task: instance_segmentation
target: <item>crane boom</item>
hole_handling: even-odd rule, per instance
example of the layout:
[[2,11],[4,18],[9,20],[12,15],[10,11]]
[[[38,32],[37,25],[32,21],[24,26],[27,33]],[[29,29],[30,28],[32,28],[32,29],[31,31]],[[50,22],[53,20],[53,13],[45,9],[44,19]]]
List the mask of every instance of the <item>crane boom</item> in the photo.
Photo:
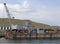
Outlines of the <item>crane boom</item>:
[[9,24],[11,28],[11,23],[12,25],[11,21],[11,17],[8,9],[6,5],[6,3],[4,3],[4,7],[5,7],[8,18]]

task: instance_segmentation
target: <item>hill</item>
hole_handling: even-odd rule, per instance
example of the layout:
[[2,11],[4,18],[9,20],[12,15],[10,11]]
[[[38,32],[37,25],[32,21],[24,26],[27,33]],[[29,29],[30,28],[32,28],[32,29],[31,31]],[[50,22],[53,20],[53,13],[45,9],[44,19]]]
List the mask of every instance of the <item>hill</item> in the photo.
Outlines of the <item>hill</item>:
[[[39,28],[45,28],[52,29],[56,29],[55,26],[51,26],[46,24],[40,23],[39,23],[32,21],[32,25]],[[24,26],[25,26],[25,22],[28,20],[24,20],[16,19],[11,19],[12,23],[17,24]],[[9,26],[9,23],[7,18],[0,18],[0,26]]]

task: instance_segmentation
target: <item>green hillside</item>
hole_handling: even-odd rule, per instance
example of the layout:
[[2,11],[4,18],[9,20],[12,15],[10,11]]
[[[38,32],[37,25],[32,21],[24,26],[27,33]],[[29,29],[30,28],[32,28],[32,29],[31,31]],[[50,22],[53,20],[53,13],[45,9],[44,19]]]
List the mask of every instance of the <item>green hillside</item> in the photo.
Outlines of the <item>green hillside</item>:
[[[32,25],[39,28],[44,28],[55,29],[55,27],[51,26],[46,24],[38,23],[32,21]],[[18,24],[19,24],[23,26],[26,24],[24,23],[28,20],[23,20],[15,19],[10,20],[13,22],[11,23]],[[8,19],[4,18],[0,18],[0,26],[9,26],[9,24]]]

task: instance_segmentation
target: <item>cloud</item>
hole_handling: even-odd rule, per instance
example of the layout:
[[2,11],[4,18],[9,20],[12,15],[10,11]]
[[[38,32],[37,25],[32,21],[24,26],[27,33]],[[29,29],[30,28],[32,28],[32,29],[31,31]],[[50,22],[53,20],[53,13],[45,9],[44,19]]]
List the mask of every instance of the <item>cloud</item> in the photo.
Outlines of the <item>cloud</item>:
[[[7,3],[7,6],[9,11],[11,15],[11,17],[15,17],[17,19],[29,19],[34,21],[43,23],[52,25],[59,25],[60,23],[59,24],[60,20],[59,22],[60,16],[60,7],[54,7],[56,8],[51,7],[53,8],[47,6],[47,5],[44,4],[34,5],[34,7],[31,7],[29,3],[28,4],[28,0],[24,0],[21,4],[11,4]],[[6,12],[3,4],[1,2],[0,5],[0,18],[4,17],[5,19],[7,17],[7,13]],[[58,24],[56,24],[56,23],[57,23]]]
[[29,7],[28,0],[25,0],[23,4],[24,9],[25,8],[28,8]]
[[[17,15],[17,19],[18,17],[21,18],[19,17],[21,12],[22,15],[23,13],[30,10],[29,7],[29,5],[28,0],[23,0],[25,1],[21,3],[23,4],[10,4],[8,3],[6,4],[10,13],[10,14],[14,14],[15,18]],[[4,5],[1,3],[0,4],[0,17],[5,17],[3,16],[7,17]],[[18,11],[19,14],[17,14]],[[16,12],[16,13],[15,14],[15,12]]]

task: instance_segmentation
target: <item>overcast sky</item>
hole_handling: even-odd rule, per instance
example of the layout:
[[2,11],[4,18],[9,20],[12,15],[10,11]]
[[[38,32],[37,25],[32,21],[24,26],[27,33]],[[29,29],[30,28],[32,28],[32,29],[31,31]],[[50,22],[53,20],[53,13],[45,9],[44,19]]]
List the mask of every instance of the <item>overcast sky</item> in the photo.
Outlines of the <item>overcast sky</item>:
[[11,15],[11,17],[15,17],[17,19],[27,19],[37,22],[46,24],[51,25],[55,25],[56,27],[56,25],[60,26],[60,0],[0,0],[0,18],[7,18],[7,16],[3,3],[6,3],[8,8]]

